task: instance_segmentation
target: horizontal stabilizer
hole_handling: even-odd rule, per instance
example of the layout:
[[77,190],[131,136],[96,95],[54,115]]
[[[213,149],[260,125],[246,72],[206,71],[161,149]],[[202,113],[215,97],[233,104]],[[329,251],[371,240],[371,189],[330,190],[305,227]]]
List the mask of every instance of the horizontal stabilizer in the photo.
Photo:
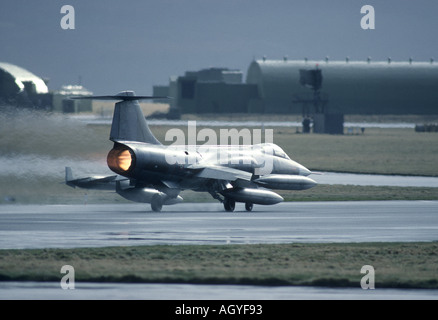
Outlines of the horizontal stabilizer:
[[100,178],[102,177],[91,177],[94,178],[94,181],[99,182],[111,182],[117,180],[115,179],[119,180],[119,181],[122,179],[117,179],[119,177],[116,175],[112,175],[114,176],[107,176]]
[[97,175],[75,179],[73,176],[72,169],[69,167],[65,167],[65,183],[69,186],[75,188],[77,187],[85,189],[108,190],[114,190],[116,181],[121,181],[128,179],[117,175],[107,176],[97,176]]

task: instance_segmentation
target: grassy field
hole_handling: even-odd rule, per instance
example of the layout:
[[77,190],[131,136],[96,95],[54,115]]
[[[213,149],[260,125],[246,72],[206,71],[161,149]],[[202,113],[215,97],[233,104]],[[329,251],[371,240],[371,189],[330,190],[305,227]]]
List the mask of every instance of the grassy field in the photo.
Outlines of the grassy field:
[[186,283],[230,284],[324,286],[337,287],[360,287],[360,281],[363,276],[360,272],[362,265],[372,265],[375,271],[375,288],[438,288],[438,243],[367,243],[347,244],[298,244],[234,245],[187,245],[171,246],[165,245],[147,246],[71,249],[0,250],[0,281],[61,281],[60,269],[64,264],[75,267],[75,281],[104,282]]
[[279,145],[284,146],[284,150],[293,158],[301,163],[305,163],[309,169],[326,171],[389,174],[438,176],[438,136],[434,134],[425,134],[417,133],[410,129],[367,129],[364,135],[313,135],[294,134],[289,130],[279,129],[275,140]]

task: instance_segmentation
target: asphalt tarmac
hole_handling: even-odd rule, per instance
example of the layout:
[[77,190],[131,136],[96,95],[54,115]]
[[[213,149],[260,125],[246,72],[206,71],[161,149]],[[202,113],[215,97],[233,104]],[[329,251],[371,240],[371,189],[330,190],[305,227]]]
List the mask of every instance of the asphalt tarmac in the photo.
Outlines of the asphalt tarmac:
[[181,284],[137,284],[115,283],[89,283],[75,282],[75,290],[63,290],[58,282],[0,282],[0,300],[97,300],[223,300],[228,300],[230,305],[240,300],[376,300],[438,300],[438,290],[394,289],[376,288],[372,290],[362,290],[358,282],[358,288],[336,288],[285,286],[274,287],[264,286],[232,285],[203,285]]
[[150,205],[140,204],[76,205],[0,205],[0,248],[61,248],[171,244],[227,244],[317,242],[321,243],[334,242],[373,242],[438,241],[438,201],[359,201],[357,202],[286,202],[271,206],[254,206],[253,212],[246,212],[242,203],[237,203],[235,212],[225,212],[220,203],[185,203],[163,207],[163,211],[159,213],[151,212]]

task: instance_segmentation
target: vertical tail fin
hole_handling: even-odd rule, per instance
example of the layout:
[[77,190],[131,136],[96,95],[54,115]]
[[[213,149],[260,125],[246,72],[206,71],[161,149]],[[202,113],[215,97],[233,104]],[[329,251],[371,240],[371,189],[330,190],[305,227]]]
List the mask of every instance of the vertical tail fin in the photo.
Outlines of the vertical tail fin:
[[69,186],[74,188],[76,187],[74,183],[70,182],[74,180],[71,167],[65,167],[65,184]]
[[71,167],[65,167],[65,181],[67,182],[73,180],[74,180]]
[[116,103],[115,106],[113,118],[110,135],[110,140],[115,141],[120,140],[135,141],[153,144],[161,144],[155,137],[149,128],[145,117],[142,112],[138,101],[132,91],[126,91],[118,94],[123,101]]

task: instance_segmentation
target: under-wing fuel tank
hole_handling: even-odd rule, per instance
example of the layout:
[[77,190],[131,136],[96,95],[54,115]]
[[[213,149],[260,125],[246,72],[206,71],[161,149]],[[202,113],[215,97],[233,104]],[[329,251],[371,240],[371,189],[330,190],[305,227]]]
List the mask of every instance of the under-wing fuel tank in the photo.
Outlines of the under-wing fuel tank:
[[152,203],[154,199],[159,198],[161,203],[165,205],[170,205],[179,203],[183,201],[182,197],[178,195],[175,197],[170,197],[164,193],[158,190],[151,188],[136,188],[127,186],[123,187],[121,182],[117,182],[116,187],[116,192],[123,197],[128,200],[136,202],[145,203]]
[[231,199],[238,202],[252,203],[254,204],[269,205],[276,204],[285,200],[281,196],[274,192],[267,190],[248,188],[232,188],[221,191],[220,193],[227,198]]

